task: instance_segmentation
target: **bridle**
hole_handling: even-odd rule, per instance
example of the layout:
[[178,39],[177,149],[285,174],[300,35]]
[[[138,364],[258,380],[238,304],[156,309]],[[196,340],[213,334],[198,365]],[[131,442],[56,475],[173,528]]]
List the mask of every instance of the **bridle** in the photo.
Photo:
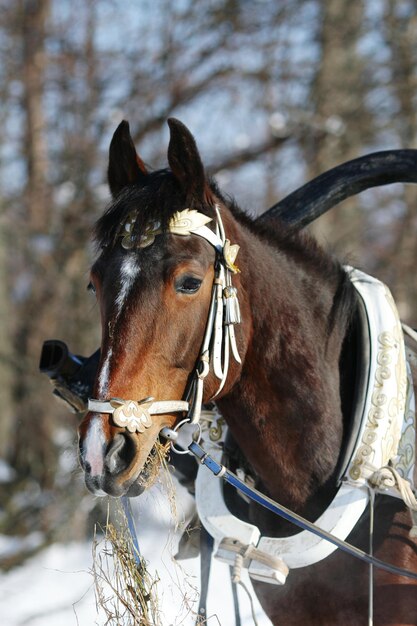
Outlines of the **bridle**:
[[[227,378],[231,353],[236,362],[241,363],[233,325],[240,323],[241,319],[236,287],[232,283],[232,276],[239,272],[235,262],[239,249],[237,244],[232,245],[226,237],[219,205],[215,204],[216,220],[215,231],[206,226],[213,219],[195,210],[186,209],[173,215],[168,225],[168,232],[179,236],[196,235],[204,239],[215,248],[214,276],[208,316],[200,351],[191,380],[186,390],[184,400],[169,400],[155,401],[153,397],[137,400],[115,398],[105,401],[89,398],[88,411],[103,414],[110,414],[115,425],[126,429],[132,433],[142,433],[152,425],[152,416],[169,413],[184,412],[188,415],[181,423],[198,424],[203,403],[204,382],[211,369],[219,382],[217,389],[210,400],[214,400],[224,388]],[[139,238],[134,234],[134,224],[136,217],[133,213],[123,225],[122,235],[122,247],[129,249],[136,247],[142,248],[153,244],[156,236],[162,232],[158,224],[149,229]],[[176,429],[163,428],[160,433],[168,439],[175,440],[178,434]]]

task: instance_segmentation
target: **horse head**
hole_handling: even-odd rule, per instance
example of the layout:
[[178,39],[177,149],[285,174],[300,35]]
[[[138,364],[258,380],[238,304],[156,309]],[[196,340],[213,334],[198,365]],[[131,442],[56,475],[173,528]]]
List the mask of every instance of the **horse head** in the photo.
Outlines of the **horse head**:
[[[102,328],[101,359],[94,388],[94,398],[79,428],[80,459],[89,489],[95,494],[136,495],[145,488],[148,463],[162,429],[174,427],[180,420],[191,419],[197,404],[225,394],[240,374],[240,355],[245,351],[242,330],[226,332],[234,355],[228,368],[225,362],[225,343],[224,332],[217,350],[211,348],[219,339],[207,331],[208,325],[216,329],[214,317],[219,316],[218,295],[222,301],[228,288],[234,304],[241,280],[234,262],[238,247],[230,244],[238,235],[239,227],[206,177],[201,159],[193,137],[181,122],[171,119],[168,153],[169,169],[149,172],[135,150],[127,122],[122,122],[114,134],[109,151],[108,181],[114,202],[97,223],[95,232],[99,253],[91,271],[90,288],[95,294],[99,305]],[[212,366],[214,358],[218,358],[217,375]]]

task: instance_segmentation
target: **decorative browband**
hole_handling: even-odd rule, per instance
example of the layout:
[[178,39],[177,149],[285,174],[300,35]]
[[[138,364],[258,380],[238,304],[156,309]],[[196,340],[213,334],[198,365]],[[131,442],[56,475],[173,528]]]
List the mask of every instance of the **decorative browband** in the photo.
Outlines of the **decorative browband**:
[[[182,236],[193,234],[199,235],[211,243],[218,251],[223,253],[224,260],[227,267],[233,274],[239,272],[235,262],[240,247],[236,244],[232,245],[228,239],[223,240],[213,231],[205,226],[213,219],[195,210],[187,208],[180,212],[175,212],[168,224],[168,232]],[[144,232],[139,237],[134,231],[134,227],[137,217],[137,212],[131,212],[127,219],[122,225],[122,232],[118,235],[123,238],[121,244],[124,249],[129,250],[136,248],[146,248],[153,244],[157,235],[161,234],[162,230],[159,222],[154,222],[146,227]]]

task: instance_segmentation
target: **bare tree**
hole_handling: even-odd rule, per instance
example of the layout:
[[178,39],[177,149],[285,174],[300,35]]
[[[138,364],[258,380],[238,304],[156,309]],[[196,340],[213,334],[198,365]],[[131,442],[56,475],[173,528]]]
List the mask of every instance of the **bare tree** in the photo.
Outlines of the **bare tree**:
[[[388,0],[385,20],[385,37],[390,53],[390,83],[392,96],[396,104],[396,113],[392,118],[391,123],[398,137],[399,146],[403,148],[417,148],[417,114],[415,106],[417,91],[416,74],[415,70],[417,59],[417,5],[411,2],[399,3]],[[396,194],[402,210],[395,212],[395,218],[391,223],[392,240],[383,252],[381,262],[387,281],[394,286],[394,290],[401,312],[410,323],[417,323],[417,296],[415,288],[415,281],[417,258],[417,187],[408,185],[402,187]]]

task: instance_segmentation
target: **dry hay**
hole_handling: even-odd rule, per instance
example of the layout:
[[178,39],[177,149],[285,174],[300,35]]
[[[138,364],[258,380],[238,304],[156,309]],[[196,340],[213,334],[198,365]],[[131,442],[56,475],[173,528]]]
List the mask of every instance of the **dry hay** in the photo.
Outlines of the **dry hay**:
[[104,530],[104,539],[98,541],[96,536],[93,545],[93,573],[95,584],[95,588],[97,609],[102,611],[106,618],[105,626],[162,626],[158,614],[158,605],[154,587],[159,580],[152,580],[146,568],[146,561],[136,552],[127,527],[122,531],[116,528],[112,523],[108,522]]
[[[98,528],[99,533],[104,535],[100,539],[97,535],[97,526],[93,544],[93,563],[92,572],[94,578],[97,610],[103,612],[106,618],[105,626],[162,626],[157,594],[158,577],[152,578],[147,569],[147,562],[136,550],[124,511],[120,501],[112,499],[112,506],[114,510],[110,512],[110,500],[108,508],[107,522],[104,528]],[[171,474],[167,460],[169,445],[156,442],[146,464],[146,487],[153,485],[159,477],[168,494],[172,515],[176,519],[175,498]],[[114,524],[109,518],[114,518]]]

